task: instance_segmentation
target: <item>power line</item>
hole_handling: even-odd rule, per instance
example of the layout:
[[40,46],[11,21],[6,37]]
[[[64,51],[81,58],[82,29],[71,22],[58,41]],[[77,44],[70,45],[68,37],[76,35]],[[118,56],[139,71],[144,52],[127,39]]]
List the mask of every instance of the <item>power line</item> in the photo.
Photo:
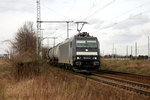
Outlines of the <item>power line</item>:
[[117,0],[114,0],[104,6],[93,13],[84,19],[86,19],[86,20],[99,12],[103,10],[103,9],[107,7],[116,1]]
[[[144,11],[135,15],[130,17],[130,18],[125,19],[119,22],[115,22],[110,25],[106,25],[100,28],[101,29],[106,29],[119,24],[126,20],[131,19],[131,17],[135,17],[142,14],[150,12],[150,10],[145,10],[147,11]],[[100,31],[98,30],[94,32]]]
[[[109,28],[118,24],[119,24],[124,21],[128,19],[130,19],[131,18],[127,18],[127,19],[125,19],[119,22],[115,22],[111,24],[113,25],[106,25],[103,27],[99,29],[104,29]],[[146,11],[141,12],[133,16],[130,17],[135,17],[141,14],[147,13],[150,12],[150,10],[146,10]],[[150,2],[150,1],[145,3],[144,3],[132,9],[133,10],[139,7],[143,6],[148,3]],[[111,19],[118,18],[124,14],[129,12],[130,11],[132,10],[130,10],[128,11],[124,13],[119,16],[117,16]],[[107,27],[108,26],[110,27]],[[99,31],[99,30],[98,29],[98,31]],[[96,32],[97,32],[97,31],[96,30]]]
[[[135,17],[142,14],[150,12],[150,10],[145,10],[147,11],[144,11],[135,15],[130,17],[130,18],[125,19],[119,22],[115,22],[110,24],[111,25],[106,25],[98,29],[107,29],[119,24],[126,20],[131,19],[131,17]],[[98,32],[100,30],[95,31],[91,32],[92,33]]]
[[92,5],[90,9],[88,11],[86,19],[89,15],[91,10],[97,6],[97,5],[103,1],[103,0],[100,1],[99,3],[95,4],[94,5],[95,0],[94,0]]
[[69,23],[72,23],[74,21],[38,21],[41,23],[67,23],[67,40],[69,37]]
[[67,18],[74,7],[77,1],[78,0],[74,0],[74,1],[71,7],[66,15],[67,15]]
[[[117,0],[114,0],[110,2],[101,8],[96,11],[90,15],[89,15],[85,18],[82,20],[86,20],[91,17],[105,8]],[[81,16],[78,16],[80,17],[73,21],[77,21]],[[103,1],[99,2],[98,4],[95,5],[97,5]],[[94,6],[90,8],[91,10]],[[83,13],[82,14],[83,16]]]
[[150,2],[149,0],[148,2],[146,2],[132,9],[127,11],[128,12],[125,12],[118,16],[114,17],[111,19],[110,20],[121,17],[122,16],[140,7],[141,7]]
[[45,8],[46,8],[52,11],[56,14],[64,18],[65,19],[67,17],[65,16],[59,12],[49,7],[48,7],[44,4],[43,4]]
[[[77,18],[74,20],[77,21],[78,19],[82,19],[80,18],[87,13],[88,15],[86,16],[89,16],[89,12],[94,8],[100,4],[103,0],[99,1],[98,3],[94,4],[95,0],[94,0],[92,6],[86,11],[81,14],[83,15],[81,15]],[[84,17],[84,19],[85,19],[85,18]]]

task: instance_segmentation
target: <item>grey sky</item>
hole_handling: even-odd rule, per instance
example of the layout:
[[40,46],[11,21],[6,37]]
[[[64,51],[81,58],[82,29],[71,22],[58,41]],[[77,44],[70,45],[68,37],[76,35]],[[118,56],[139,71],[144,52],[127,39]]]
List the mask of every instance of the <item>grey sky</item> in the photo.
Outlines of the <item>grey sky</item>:
[[[135,42],[138,42],[139,54],[147,54],[147,36],[150,36],[150,0],[41,0],[41,20],[64,20],[83,21],[87,21],[90,23],[84,27],[83,30],[88,32],[92,35],[97,37],[100,41],[101,45],[101,51],[105,50],[105,54],[112,54],[112,47],[114,43],[119,55],[120,54],[126,55],[125,54],[127,44],[129,47],[134,46]],[[0,30],[0,42],[8,39],[12,41],[18,28],[23,25],[25,21],[33,21],[36,28],[36,0],[0,0]],[[45,37],[48,36],[52,37],[55,36],[59,36],[55,43],[63,41],[66,37],[66,24],[42,24],[42,28],[44,29],[43,33]],[[0,43],[0,54],[5,52],[8,48],[8,43]],[[76,24],[70,24],[70,37],[76,34]],[[47,40],[44,40],[43,44],[47,45]],[[50,42],[54,43],[52,40]]]

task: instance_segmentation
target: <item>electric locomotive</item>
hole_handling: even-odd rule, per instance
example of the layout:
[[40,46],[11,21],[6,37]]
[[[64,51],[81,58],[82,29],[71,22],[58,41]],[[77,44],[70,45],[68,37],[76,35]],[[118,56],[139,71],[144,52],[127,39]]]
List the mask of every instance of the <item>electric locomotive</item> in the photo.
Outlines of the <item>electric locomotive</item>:
[[90,34],[86,32],[82,32],[69,39],[68,39],[54,47],[49,50],[49,56],[50,62],[54,64],[58,64],[60,66],[64,66],[66,68],[71,69],[77,71],[95,71],[100,69],[100,53],[99,42],[97,38],[89,35]]

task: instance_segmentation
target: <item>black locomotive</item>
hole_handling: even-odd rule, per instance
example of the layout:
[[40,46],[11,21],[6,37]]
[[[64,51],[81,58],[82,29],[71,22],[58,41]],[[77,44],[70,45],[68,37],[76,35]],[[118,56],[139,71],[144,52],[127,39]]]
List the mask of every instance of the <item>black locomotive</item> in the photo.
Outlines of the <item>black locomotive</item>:
[[99,70],[100,68],[100,55],[99,42],[97,38],[89,35],[87,32],[82,32],[69,39],[68,39],[52,48],[49,51],[49,57],[50,63],[60,65],[58,66],[62,66],[66,68],[78,71],[92,71]]

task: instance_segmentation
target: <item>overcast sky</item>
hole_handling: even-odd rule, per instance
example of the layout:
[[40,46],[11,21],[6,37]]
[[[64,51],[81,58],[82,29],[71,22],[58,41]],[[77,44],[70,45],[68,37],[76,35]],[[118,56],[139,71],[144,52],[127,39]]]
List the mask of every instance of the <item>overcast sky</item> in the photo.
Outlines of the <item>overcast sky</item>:
[[[98,37],[101,47],[101,53],[108,54],[112,54],[113,43],[117,53],[118,54],[126,55],[126,47],[128,46],[129,50],[128,54],[132,53],[131,52],[131,45],[133,48],[133,55],[135,50],[135,41],[138,45],[138,54],[142,54],[146,55],[148,51],[147,43],[148,39],[147,39],[150,34],[150,0],[41,0],[41,20],[58,21],[70,20],[75,21],[86,21],[90,24],[85,25],[82,31],[87,31],[92,35]],[[13,40],[18,29],[20,27],[27,21],[33,21],[36,29],[36,0],[0,0],[0,35],[0,54],[5,53],[5,50],[8,50],[10,44],[6,43],[2,43],[2,41],[7,40]],[[66,24],[42,24],[43,34],[44,37],[52,37],[57,36],[56,43],[58,43],[66,39]],[[70,37],[77,34],[76,27],[75,23],[70,23]],[[54,40],[50,40],[50,45],[52,46]],[[44,45],[47,45],[47,40],[44,40]]]

